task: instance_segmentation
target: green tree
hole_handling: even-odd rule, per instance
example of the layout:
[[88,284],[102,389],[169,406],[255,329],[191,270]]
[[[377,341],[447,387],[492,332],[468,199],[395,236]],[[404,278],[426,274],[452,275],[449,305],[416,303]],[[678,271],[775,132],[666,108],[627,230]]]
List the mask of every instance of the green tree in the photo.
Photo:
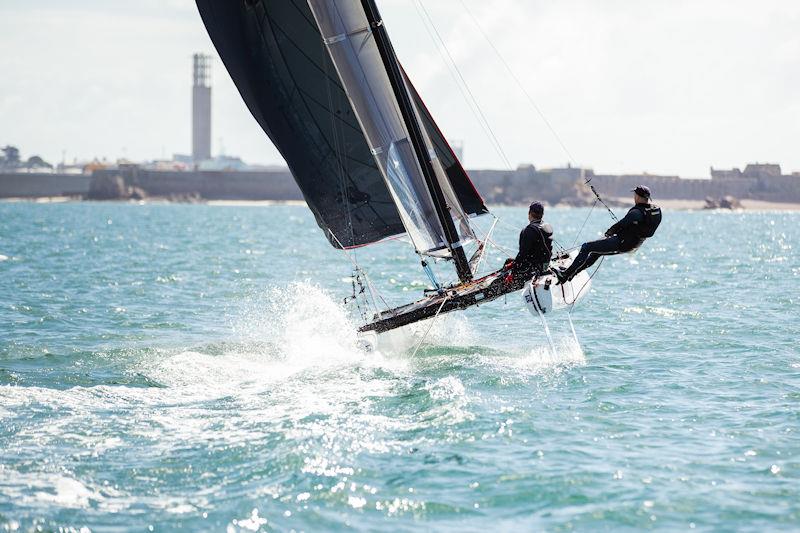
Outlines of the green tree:
[[3,155],[0,159],[0,165],[9,168],[17,168],[20,164],[20,160],[19,151],[15,146],[8,145],[0,149]]
[[38,155],[34,155],[29,158],[28,159],[25,164],[25,167],[29,169],[38,168],[54,168],[51,164],[45,161]]

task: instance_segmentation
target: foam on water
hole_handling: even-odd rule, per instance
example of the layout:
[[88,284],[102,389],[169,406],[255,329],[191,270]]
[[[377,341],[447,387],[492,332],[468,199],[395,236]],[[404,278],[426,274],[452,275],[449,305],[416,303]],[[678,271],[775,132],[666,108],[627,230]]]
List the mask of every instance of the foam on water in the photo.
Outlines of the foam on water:
[[212,346],[209,353],[193,350],[165,356],[157,354],[140,363],[138,370],[149,378],[167,387],[194,391],[201,397],[211,398],[232,394],[237,396],[256,394],[274,389],[278,384],[294,377],[301,382],[311,381],[304,373],[319,377],[328,373],[349,373],[363,367],[377,367],[400,371],[405,366],[401,360],[388,360],[379,352],[366,353],[359,344],[355,326],[351,322],[346,310],[318,286],[307,283],[294,283],[285,288],[274,288],[262,294],[248,298],[231,321],[232,339],[221,346]]
[[457,312],[454,312],[414,323],[403,327],[378,334],[375,340],[376,347],[383,354],[394,356],[413,355],[418,348],[436,346],[463,347],[473,346],[476,341],[475,332],[468,320]]
[[556,375],[574,366],[586,364],[585,355],[580,345],[570,336],[565,335],[554,338],[554,350],[546,343],[532,346],[525,351],[517,353],[499,354],[491,353],[482,358],[483,364],[490,372],[503,377],[505,381],[519,381],[526,383],[540,376],[549,376]]
[[55,473],[44,475],[39,473],[33,474],[28,474],[4,468],[0,470],[3,475],[0,481],[0,489],[3,493],[15,498],[21,503],[27,505],[35,505],[39,504],[67,508],[84,508],[93,503],[102,502],[106,498],[99,492],[90,489],[74,478]]
[[[253,446],[254,442],[284,441],[291,444],[280,452],[302,463],[301,472],[324,483],[303,488],[309,493],[335,490],[357,471],[353,458],[361,454],[397,454],[430,437],[408,438],[404,435],[453,428],[476,419],[470,385],[448,370],[455,363],[517,381],[584,361],[580,347],[561,342],[554,357],[548,346],[535,346],[522,353],[494,353],[474,345],[477,337],[466,317],[455,314],[393,332],[393,343],[380,342],[378,351],[361,350],[355,328],[346,310],[319,286],[297,282],[283,289],[277,288],[247,299],[231,320],[231,338],[223,343],[183,350],[159,349],[131,355],[129,371],[143,376],[158,387],[116,385],[78,386],[63,390],[44,387],[0,387],[4,415],[13,419],[15,411],[33,405],[47,416],[30,424],[12,440],[15,446],[25,447],[35,438],[38,447],[71,446],[90,461],[117,461],[120,455],[145,464],[184,449],[191,457],[206,448]],[[15,496],[24,508],[50,507],[124,512],[144,503],[173,515],[193,515],[208,507],[204,496],[161,496],[156,499],[135,497],[133,489],[98,486],[85,483],[65,464],[56,472],[24,473],[6,468],[4,493]],[[425,504],[410,498],[377,499],[373,489],[352,490],[342,493],[349,507],[359,509],[368,504],[384,506],[389,515],[423,509]],[[380,406],[403,394],[419,397],[416,408],[408,413]],[[417,372],[426,372],[435,367],[440,377],[418,381]],[[270,489],[281,496],[294,488],[277,483]],[[424,349],[416,359],[409,356],[424,335]],[[220,412],[219,401],[227,406]]]

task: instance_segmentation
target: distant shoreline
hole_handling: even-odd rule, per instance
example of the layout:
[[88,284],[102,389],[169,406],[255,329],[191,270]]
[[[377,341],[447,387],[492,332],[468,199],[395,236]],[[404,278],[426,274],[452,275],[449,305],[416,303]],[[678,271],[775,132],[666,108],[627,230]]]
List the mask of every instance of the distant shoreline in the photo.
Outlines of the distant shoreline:
[[[772,202],[748,199],[740,199],[742,210],[749,211],[800,211],[800,203],[783,202]],[[663,208],[673,210],[703,210],[706,203],[704,200],[666,199],[659,199],[655,198],[653,202]]]
[[125,199],[113,200],[87,200],[72,196],[50,196],[48,197],[14,197],[0,198],[0,203],[35,203],[40,204],[63,203],[81,203],[88,202],[106,204],[116,204],[120,203],[144,205],[153,204],[175,204],[223,206],[266,206],[283,205],[306,206],[306,202],[299,200],[207,200],[201,199],[189,201],[181,201],[171,200],[167,198],[153,197],[140,200]]
[[[97,203],[125,203],[146,205],[151,204],[197,204],[226,207],[240,207],[287,206],[306,206],[305,202],[301,200],[201,200],[194,202],[178,202],[163,198],[151,198],[144,200],[120,200],[102,201]],[[748,199],[740,199],[744,211],[800,211],[800,203],[783,202],[772,202]],[[0,203],[36,203],[41,204],[64,203],[78,203],[87,201],[73,196],[52,196],[50,197],[22,197],[0,198]],[[655,203],[668,210],[704,210],[705,200],[665,199],[655,199]],[[571,208],[572,206],[557,203],[556,208]],[[503,204],[492,204],[507,207],[513,207],[513,205]]]

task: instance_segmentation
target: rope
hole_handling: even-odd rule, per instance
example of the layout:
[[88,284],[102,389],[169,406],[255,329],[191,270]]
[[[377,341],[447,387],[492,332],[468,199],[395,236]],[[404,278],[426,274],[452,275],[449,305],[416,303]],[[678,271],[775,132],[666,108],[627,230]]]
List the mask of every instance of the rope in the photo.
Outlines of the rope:
[[417,345],[412,353],[411,357],[414,358],[418,351],[430,332],[444,305],[450,299],[450,295],[447,295],[443,300],[433,318],[432,318],[428,328],[423,336]]
[[[431,16],[421,0],[415,0],[415,7],[429,35],[436,45],[437,38],[451,63],[445,62],[452,77],[454,72],[450,69],[450,63],[461,82],[461,85],[456,78],[456,83],[474,115],[476,109],[480,116],[476,118],[486,134],[490,137],[494,147],[510,169],[511,165],[502,148],[487,119],[437,28]],[[477,28],[479,32],[489,45],[513,80],[525,96],[530,105],[541,119],[555,139],[571,163],[575,165],[575,159],[553,126],[487,33],[483,29],[478,20],[463,0],[458,1]],[[568,250],[554,238],[553,241],[560,249],[559,253],[567,253],[573,249],[597,203],[601,203],[614,221],[618,222],[617,216],[605,202],[591,183],[591,178],[584,179],[584,184],[589,187],[596,199],[589,213],[583,223],[571,246]],[[486,242],[511,255],[511,252],[493,242],[487,235]],[[436,40],[432,35],[428,25],[432,28],[436,35]],[[444,61],[441,50],[437,45],[437,50]],[[464,93],[465,88],[469,98]]]
[[569,309],[568,313],[571,317],[571,315],[578,300],[584,289],[588,286],[592,279],[599,270],[604,260],[605,256],[601,256],[600,261],[595,269],[574,297]]
[[575,237],[571,246],[571,248],[574,248],[582,232],[592,213],[597,203],[597,201],[596,200],[593,204],[582,225]]
[[605,207],[614,221],[618,223],[618,219],[614,213],[610,208],[603,200],[598,193],[595,188],[591,183],[591,178],[587,178],[589,179],[585,179],[585,185],[588,185],[590,189],[595,196],[597,200]]
[[[476,115],[476,118],[493,144],[493,147],[509,170],[514,169],[502,148],[502,145],[497,138],[489,122],[452,55],[431,17],[421,0],[415,0],[415,6],[419,6],[418,13],[424,13],[424,16],[436,35],[435,40],[423,18],[423,24],[428,32],[430,37],[434,40],[434,45],[438,40],[450,60],[450,64],[445,61],[452,76],[449,65],[451,64],[454,70],[461,82],[461,86],[456,79],[455,81],[463,95],[466,98],[462,89],[462,84],[472,103],[470,107],[474,116],[476,109],[481,118]],[[437,45],[437,49],[441,56],[441,51]]]
[[[528,102],[538,115],[546,126],[565,154],[570,162],[574,165],[576,161],[555,129],[514,71],[489,36],[483,29],[478,20],[463,0],[459,0],[459,2],[477,28],[479,32],[489,45],[513,80],[525,96]],[[591,183],[591,178],[584,180],[587,185],[598,201],[606,208],[612,219],[616,222],[618,219],[614,213],[610,208],[603,200],[595,188]]]

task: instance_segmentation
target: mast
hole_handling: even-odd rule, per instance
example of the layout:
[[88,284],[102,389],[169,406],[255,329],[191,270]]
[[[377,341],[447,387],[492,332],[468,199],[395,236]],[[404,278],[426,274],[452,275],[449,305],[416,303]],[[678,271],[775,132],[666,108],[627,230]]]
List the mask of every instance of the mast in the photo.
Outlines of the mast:
[[390,41],[374,0],[361,0],[369,24],[372,30],[376,45],[381,56],[410,138],[413,148],[421,167],[425,182],[431,194],[436,214],[443,228],[455,265],[460,282],[472,281],[473,276],[454,223],[450,214],[440,185],[437,180],[421,130],[392,45]]

